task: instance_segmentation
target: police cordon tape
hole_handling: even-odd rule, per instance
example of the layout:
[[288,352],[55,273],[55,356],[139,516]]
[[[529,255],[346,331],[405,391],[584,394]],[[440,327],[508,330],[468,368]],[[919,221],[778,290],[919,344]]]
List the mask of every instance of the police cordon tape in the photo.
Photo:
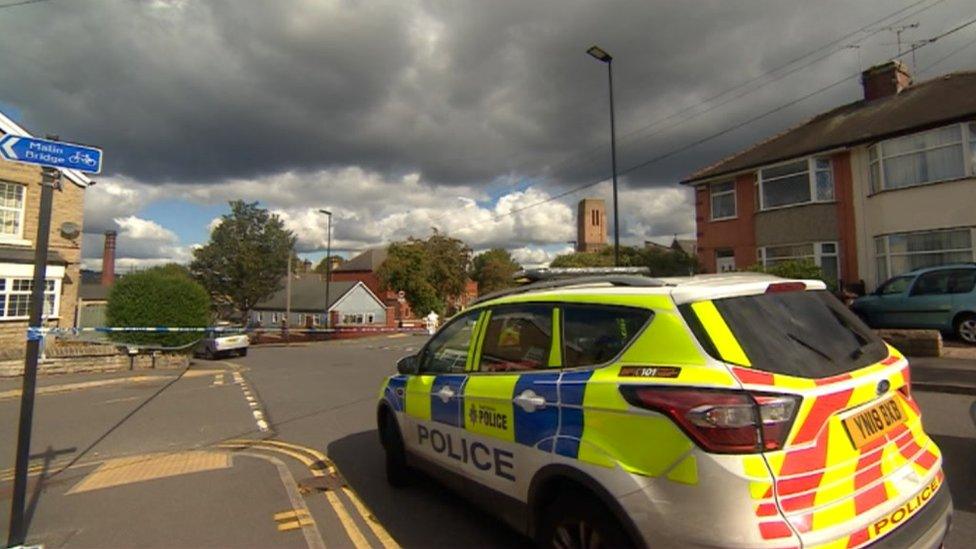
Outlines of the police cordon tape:
[[236,334],[263,333],[372,333],[425,333],[428,329],[421,327],[349,327],[327,328],[255,327],[248,328],[225,326],[195,327],[172,327],[164,326],[142,327],[102,327],[28,327],[27,332],[27,340],[40,339],[48,335],[60,336],[79,335],[86,333],[213,333]]

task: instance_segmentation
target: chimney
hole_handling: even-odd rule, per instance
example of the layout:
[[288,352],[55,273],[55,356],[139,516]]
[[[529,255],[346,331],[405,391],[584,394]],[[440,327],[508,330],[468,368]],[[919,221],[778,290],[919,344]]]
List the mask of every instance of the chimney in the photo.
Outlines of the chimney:
[[863,72],[861,78],[864,94],[864,99],[868,101],[897,94],[912,85],[912,77],[907,67],[899,61],[895,60],[868,69]]
[[103,255],[102,262],[101,285],[106,286],[110,286],[114,283],[115,275],[115,253],[117,232],[113,230],[106,230],[105,234]]

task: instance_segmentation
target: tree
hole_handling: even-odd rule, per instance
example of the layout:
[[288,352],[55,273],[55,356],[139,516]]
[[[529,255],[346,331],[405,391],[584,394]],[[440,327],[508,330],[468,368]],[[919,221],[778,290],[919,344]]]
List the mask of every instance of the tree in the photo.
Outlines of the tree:
[[[640,248],[632,246],[620,246],[620,267],[648,267],[650,276],[684,276],[696,273],[699,269],[697,259],[679,250],[666,249],[650,247]],[[614,263],[613,250],[612,246],[607,246],[596,252],[575,252],[558,256],[551,262],[550,266],[555,268],[572,267],[612,267]]]
[[387,257],[376,273],[384,287],[404,292],[412,309],[422,315],[435,311],[444,312],[445,300],[439,296],[432,283],[432,266],[422,241],[412,239],[402,242],[394,242],[388,247]]
[[194,276],[210,293],[216,305],[231,305],[246,321],[252,308],[258,303],[271,297],[281,286],[295,242],[294,234],[285,228],[282,219],[253,203],[234,201],[230,203],[231,213],[223,216],[219,225],[212,231],[210,243],[194,251],[194,259],[189,267]]
[[188,279],[192,279],[192,275],[187,266],[176,263],[168,263],[159,266],[151,267],[141,272],[151,272],[174,276],[183,277]]
[[474,257],[472,263],[472,271],[471,278],[478,282],[479,288],[479,293],[483,295],[515,285],[513,275],[521,269],[520,265],[512,259],[511,255],[507,250],[500,248],[493,248]]
[[613,259],[612,254],[608,256],[598,253],[590,252],[574,252],[558,256],[552,260],[549,267],[556,268],[600,267],[608,267],[613,266]]
[[[206,290],[198,283],[185,274],[166,266],[129,274],[119,279],[114,285],[109,295],[106,314],[108,326],[119,327],[151,327],[156,326],[179,327],[206,327],[210,320],[210,299]],[[174,333],[162,334],[121,332],[112,334],[112,339],[121,343],[168,347],[183,347],[202,337],[200,333]]]
[[386,259],[377,272],[383,286],[396,291],[404,291],[413,310],[421,314],[433,311],[444,314],[448,298],[463,294],[471,261],[471,249],[460,240],[443,234],[436,230],[426,240],[412,237],[405,241],[393,243],[389,246]]

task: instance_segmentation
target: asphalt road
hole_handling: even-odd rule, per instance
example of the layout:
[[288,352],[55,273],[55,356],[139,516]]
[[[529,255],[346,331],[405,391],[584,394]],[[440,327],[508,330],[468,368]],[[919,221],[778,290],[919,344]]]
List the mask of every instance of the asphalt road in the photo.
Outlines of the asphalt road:
[[[42,394],[38,397],[34,439],[35,471],[29,496],[30,541],[51,547],[140,546],[307,546],[352,547],[357,534],[367,545],[382,546],[385,533],[404,547],[458,546],[499,547],[526,546],[529,541],[431,481],[392,491],[384,481],[382,452],[375,429],[375,403],[381,381],[394,370],[394,360],[419,348],[422,336],[252,349],[248,358],[196,363],[189,371],[140,372],[93,376],[42,377]],[[947,547],[969,547],[976,536],[976,480],[971,469],[976,457],[976,430],[967,416],[972,396],[915,392],[925,414],[925,427],[944,451],[947,477],[958,514]],[[333,481],[310,453],[316,450],[325,453],[368,509],[359,511],[348,493],[338,503],[315,491],[315,481]],[[1,381],[0,396],[0,440],[15,441],[17,398],[6,392],[18,387],[14,381]],[[9,471],[0,471],[0,529],[5,539],[10,490]],[[13,444],[0,446],[0,470],[13,467]],[[289,449],[256,442],[270,437],[293,445]],[[346,508],[345,519],[336,509]]]

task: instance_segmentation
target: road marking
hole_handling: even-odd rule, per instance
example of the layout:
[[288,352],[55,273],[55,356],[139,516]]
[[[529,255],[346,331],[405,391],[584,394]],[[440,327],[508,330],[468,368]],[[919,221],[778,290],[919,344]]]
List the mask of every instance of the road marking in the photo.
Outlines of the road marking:
[[224,373],[218,373],[220,374],[215,374],[214,379],[212,385],[215,386],[222,386],[224,383]]
[[67,495],[158,479],[220,469],[230,468],[230,456],[222,452],[190,451],[178,453],[141,455],[107,460],[80,482],[67,491]]
[[326,497],[336,514],[347,535],[357,548],[368,548],[369,545],[362,533],[346,510],[345,506],[337,496],[335,492],[330,490],[325,492]]
[[[241,373],[235,368],[231,374],[234,384],[240,386],[246,402],[251,411],[258,429],[262,432],[266,432],[270,431],[270,426],[263,411],[261,410],[259,402]],[[221,373],[221,378],[224,376]]]
[[[43,395],[67,392],[79,390],[131,383],[145,383],[155,381],[166,381],[171,379],[175,376],[164,375],[152,376],[141,375],[128,377],[75,383],[56,385],[41,387],[36,389],[36,395]],[[21,389],[14,389],[0,392],[0,400],[19,398],[21,394]]]
[[317,450],[277,440],[266,439],[261,442],[265,445],[270,445],[302,452],[309,454],[320,462],[327,465],[329,473],[340,478],[343,491],[351,501],[368,526],[385,548],[390,549],[398,548],[399,546],[361,499],[347,484],[338,472],[333,462],[323,453]]
[[278,513],[273,516],[273,520],[277,523],[277,531],[289,531],[314,524],[314,520],[311,518],[307,509],[299,509]]
[[[304,464],[315,477],[326,477],[326,471],[342,485],[340,490],[349,498],[357,512],[384,547],[388,549],[400,548],[399,546],[351,488],[345,485],[345,481],[340,476],[333,462],[323,453],[314,449],[277,440],[262,439],[232,439],[219,444],[218,447],[234,449],[249,448],[277,452],[291,457]],[[325,490],[327,499],[349,538],[357,548],[371,546],[349,513],[345,504],[337,495],[337,490]]]
[[[268,461],[275,465],[292,507],[296,511],[310,517],[309,511],[294,479],[286,465],[277,457],[255,452],[243,451],[239,454]],[[299,525],[309,549],[325,549],[325,544],[317,526],[312,520],[311,524]]]

